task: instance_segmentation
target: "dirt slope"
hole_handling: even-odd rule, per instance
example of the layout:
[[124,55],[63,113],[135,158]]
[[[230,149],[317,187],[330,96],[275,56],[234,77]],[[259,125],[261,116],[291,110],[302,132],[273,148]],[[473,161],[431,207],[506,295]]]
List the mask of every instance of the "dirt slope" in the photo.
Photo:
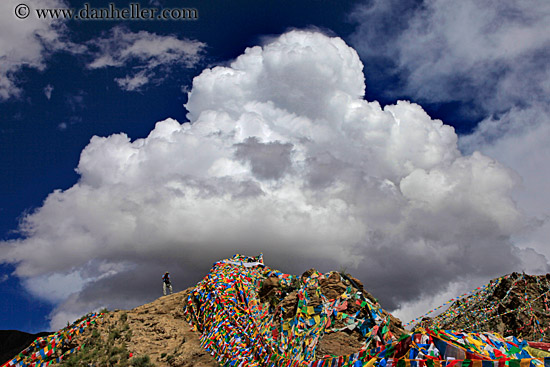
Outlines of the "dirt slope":
[[[183,319],[182,308],[182,301],[187,295],[188,290],[174,294],[162,297],[148,304],[140,306],[128,311],[118,310],[108,312],[97,325],[90,327],[73,340],[74,345],[86,345],[81,351],[66,361],[62,361],[62,365],[87,365],[89,361],[98,366],[107,365],[149,365],[174,367],[179,366],[213,367],[219,365],[210,354],[200,347],[198,339],[199,335],[191,330],[187,322]],[[145,362],[147,355],[149,362]]]

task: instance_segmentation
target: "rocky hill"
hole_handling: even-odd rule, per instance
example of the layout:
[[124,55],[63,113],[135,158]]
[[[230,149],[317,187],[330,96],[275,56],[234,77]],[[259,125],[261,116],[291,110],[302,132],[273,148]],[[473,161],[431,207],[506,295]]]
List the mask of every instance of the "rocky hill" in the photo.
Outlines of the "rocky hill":
[[486,286],[468,296],[455,301],[446,311],[433,318],[424,318],[420,324],[424,327],[437,327],[441,329],[447,329],[462,330],[472,332],[496,332],[505,336],[514,336],[525,340],[550,342],[550,274],[535,276],[517,273],[513,273],[502,277],[494,279]]
[[[183,319],[182,304],[189,291],[179,293],[162,297],[151,303],[143,305],[131,310],[117,310],[84,317],[66,330],[60,330],[56,335],[62,335],[62,343],[51,342],[52,338],[46,342],[54,345],[52,348],[40,348],[40,340],[18,359],[29,365],[34,361],[51,361],[70,366],[153,366],[220,366],[209,353],[200,347],[197,333],[192,331],[188,323]],[[44,349],[44,358],[31,356]],[[47,355],[51,349],[51,355]]]
[[[489,325],[484,330],[499,331],[514,326],[516,335],[527,335],[529,325],[549,324],[539,310],[547,310],[548,278],[514,274],[495,280],[474,295],[463,299],[437,318],[424,320],[423,327],[410,332],[403,329],[400,321],[382,309],[375,298],[367,291],[359,280],[348,274],[336,272],[322,274],[311,268],[300,276],[285,274],[264,265],[261,257],[253,258],[238,255],[215,263],[211,271],[196,286],[176,294],[162,297],[153,302],[128,311],[118,310],[87,315],[69,326],[47,337],[38,339],[6,365],[44,366],[56,363],[69,366],[217,366],[221,365],[250,366],[362,366],[366,364],[382,367],[396,359],[437,360],[482,360],[496,363],[503,358],[520,363],[522,359],[550,357],[550,353],[528,348],[527,342],[514,338],[505,341],[499,334],[485,333],[452,332],[443,329],[452,324],[471,330],[476,325]],[[518,322],[514,324],[505,316],[514,314]],[[509,324],[499,325],[496,315]],[[534,331],[544,333],[543,326]],[[514,312],[509,312],[510,307],[516,307]]]
[[61,364],[64,365],[96,363],[96,365],[117,365],[121,366],[136,365],[153,365],[161,367],[176,366],[195,366],[200,367],[219,366],[210,354],[200,347],[197,333],[192,331],[189,325],[183,317],[182,304],[190,290],[162,297],[151,303],[143,305],[128,311],[116,310],[104,314],[100,322],[74,339],[73,344],[84,347],[80,352]]
[[[225,362],[218,354],[219,363],[212,355],[217,355],[206,343],[214,333],[205,333],[205,324],[196,322],[207,315],[192,314],[190,302],[199,306],[195,311],[205,308],[199,299],[205,287],[221,287],[219,295],[230,295],[232,290],[224,289],[226,284],[214,281],[211,271],[196,287],[176,294],[162,297],[153,302],[128,311],[118,310],[85,316],[69,327],[43,340],[39,340],[13,362],[51,361],[65,365],[127,366],[131,365],[180,366],[217,366]],[[237,271],[234,275],[243,276],[237,288],[253,292],[248,296],[257,297],[256,302],[266,313],[281,318],[273,322],[270,332],[272,337],[279,329],[281,335],[288,334],[287,328],[293,333],[298,333],[298,327],[304,327],[306,320],[319,327],[330,319],[329,327],[322,331],[323,337],[317,340],[315,354],[321,357],[331,357],[355,353],[365,346],[366,337],[374,326],[380,326],[377,333],[379,342],[391,338],[397,340],[403,332],[400,321],[382,309],[375,298],[364,289],[362,283],[351,275],[334,272],[321,274],[314,269],[307,270],[302,276],[288,275],[266,267],[233,266],[227,262],[227,267]],[[253,283],[250,277],[252,269],[258,270]],[[331,303],[329,315],[325,312],[327,303]],[[248,285],[242,284],[242,279],[250,279]],[[242,257],[249,261],[253,258]],[[228,305],[227,310],[233,311]]]

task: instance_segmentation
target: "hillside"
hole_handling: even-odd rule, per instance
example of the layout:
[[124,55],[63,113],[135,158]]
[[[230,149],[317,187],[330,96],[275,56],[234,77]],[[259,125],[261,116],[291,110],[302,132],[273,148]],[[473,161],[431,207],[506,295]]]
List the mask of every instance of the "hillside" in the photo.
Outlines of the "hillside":
[[182,308],[183,300],[187,297],[188,291],[184,291],[179,293],[162,297],[152,302],[127,311],[118,310],[106,313],[95,327],[76,337],[74,341],[76,345],[85,345],[84,349],[75,358],[67,360],[64,364],[70,365],[76,361],[104,362],[108,365],[133,365],[141,363],[148,357],[151,364],[161,367],[174,366],[195,366],[200,367],[219,366],[210,354],[200,347],[197,333],[193,332],[183,317]]
[[[83,318],[67,329],[61,330],[57,335],[63,335],[63,343],[52,342],[53,348],[44,347],[45,358],[32,358],[32,353],[40,352],[41,348],[35,348],[26,353],[27,357],[21,359],[28,365],[37,360],[55,361],[63,365],[73,366],[78,365],[87,366],[89,362],[99,366],[128,366],[132,365],[141,366],[153,365],[158,366],[219,366],[209,353],[200,347],[197,333],[192,332],[181,311],[182,302],[186,298],[188,290],[179,293],[162,297],[152,302],[127,311],[117,310]],[[52,353],[48,356],[50,349]]]
[[[346,273],[332,272],[322,274],[311,268],[300,276],[286,274],[265,266],[261,256],[254,258],[236,255],[230,259],[218,261],[207,275],[194,287],[173,295],[161,297],[153,302],[128,311],[117,310],[84,316],[73,324],[45,338],[39,338],[7,365],[44,366],[56,363],[67,366],[171,366],[290,366],[313,367],[320,366],[387,367],[399,360],[414,360],[426,362],[455,360],[468,367],[471,361],[484,361],[483,367],[495,366],[507,360],[510,366],[550,364],[550,353],[530,348],[526,342],[513,336],[508,339],[491,332],[453,331],[435,327],[436,319],[412,332],[403,329],[400,321],[384,310],[358,279]],[[541,308],[546,306],[547,283],[541,279],[512,274],[491,283],[471,297],[462,299],[480,320],[482,300],[495,297],[500,300],[496,308],[505,306],[509,300],[515,306],[521,294],[527,304],[537,305],[538,300],[544,299]],[[448,314],[467,313],[467,309],[456,304]],[[529,323],[524,323],[516,329],[516,333],[526,329]],[[476,322],[472,315],[465,327],[469,328]],[[539,286],[541,293],[534,293],[534,284]],[[539,316],[532,309],[532,320]],[[448,319],[441,315],[440,325]],[[499,315],[514,313],[505,311]]]
[[453,302],[447,310],[434,318],[424,318],[420,324],[425,327],[436,327],[443,329],[463,330],[473,332],[496,332],[505,336],[513,336],[531,341],[539,341],[550,342],[550,301],[550,274],[535,276],[517,273],[513,273],[502,277],[494,279],[486,286],[474,293]]
[[[48,340],[61,340],[46,348],[40,360],[58,362],[62,365],[86,365],[93,362],[97,365],[117,365],[121,366],[151,364],[158,366],[219,366],[210,353],[216,354],[205,345],[205,337],[199,332],[193,332],[185,317],[192,322],[188,301],[197,302],[203,286],[210,282],[212,286],[220,285],[213,281],[211,272],[194,288],[172,295],[162,297],[153,302],[128,311],[118,310],[85,317],[70,327],[72,331],[62,330]],[[249,289],[263,306],[266,313],[281,312],[282,319],[272,324],[284,334],[289,322],[303,320],[304,314],[309,316],[308,321],[320,326],[320,321],[326,322],[328,315],[322,316],[323,303],[332,302],[333,309],[329,317],[332,321],[323,338],[318,339],[316,355],[327,357],[356,353],[365,345],[365,336],[370,333],[372,326],[380,325],[377,335],[381,338],[396,340],[404,331],[399,320],[380,308],[375,298],[366,291],[360,281],[350,275],[331,272],[324,275],[311,268],[301,276],[287,275],[262,265],[254,286],[258,289]],[[34,353],[39,355],[40,343],[19,358],[29,363],[36,359],[28,357]],[[244,266],[237,275],[248,276],[252,268]],[[195,320],[193,328],[201,327]],[[291,330],[298,329],[296,324]],[[241,282],[240,287],[246,286]]]

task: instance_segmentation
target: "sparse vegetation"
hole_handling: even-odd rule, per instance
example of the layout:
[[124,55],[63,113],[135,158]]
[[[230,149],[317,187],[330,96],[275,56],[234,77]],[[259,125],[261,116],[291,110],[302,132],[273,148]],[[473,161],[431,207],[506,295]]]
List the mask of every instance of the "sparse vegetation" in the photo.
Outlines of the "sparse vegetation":
[[125,332],[127,330],[126,335],[125,333],[124,339],[126,342],[130,342],[132,338],[132,330],[128,330],[126,328]]
[[126,323],[128,316],[126,312],[125,312],[121,313],[121,314],[119,319],[121,323]]
[[[181,318],[177,320],[170,320],[174,313],[170,313],[172,305],[162,304],[130,311],[115,310],[99,319],[96,324],[91,324],[82,332],[72,338],[70,344],[58,349],[58,356],[70,349],[81,346],[80,350],[73,354],[65,356],[59,365],[73,367],[150,367],[155,366],[174,367],[187,365],[187,359],[207,360],[211,356],[203,355],[198,356],[194,345],[195,341],[193,337],[188,335],[190,331],[187,325]],[[174,307],[179,306],[180,300],[174,300]],[[214,361],[210,366],[218,366]],[[192,345],[186,346],[190,341]]]
[[[62,366],[77,367],[109,367],[113,366],[122,367],[130,367],[130,352],[128,351],[126,342],[131,340],[132,334],[130,327],[127,323],[127,313],[122,313],[119,320],[123,325],[114,324],[118,326],[108,326],[107,331],[108,335],[105,341],[97,327],[86,331],[81,340],[83,346],[80,351],[65,358],[61,363]],[[145,364],[144,360],[138,358],[139,366],[152,366],[149,359],[149,364]]]
[[108,361],[110,365],[114,366],[115,365],[118,363],[119,359],[117,355],[113,355],[111,356],[110,356]]
[[148,355],[145,355],[143,356],[132,358],[131,363],[132,366],[135,367],[148,367],[155,366],[151,363],[150,358]]
[[125,343],[116,346],[109,342],[110,343],[99,343],[93,347],[84,346],[78,353],[70,355],[70,356],[61,362],[61,366],[73,367],[106,366],[114,366],[125,367],[129,366],[128,360],[129,356],[129,352]]
[[117,347],[113,347],[110,351],[110,355],[113,356],[124,353],[127,349],[125,344],[121,345],[123,346]]
[[109,334],[109,341],[113,341],[119,339],[121,337],[121,333],[120,330],[116,329],[113,329]]

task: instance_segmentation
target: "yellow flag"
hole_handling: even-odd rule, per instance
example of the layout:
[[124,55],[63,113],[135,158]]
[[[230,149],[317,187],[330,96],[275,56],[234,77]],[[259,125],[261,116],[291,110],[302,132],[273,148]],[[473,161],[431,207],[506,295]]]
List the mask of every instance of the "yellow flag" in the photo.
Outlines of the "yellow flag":
[[313,306],[308,306],[307,309],[308,314],[310,314],[310,315],[315,313],[314,308]]
[[531,363],[530,363],[532,359],[521,359],[520,362],[520,366],[523,367],[529,367]]

